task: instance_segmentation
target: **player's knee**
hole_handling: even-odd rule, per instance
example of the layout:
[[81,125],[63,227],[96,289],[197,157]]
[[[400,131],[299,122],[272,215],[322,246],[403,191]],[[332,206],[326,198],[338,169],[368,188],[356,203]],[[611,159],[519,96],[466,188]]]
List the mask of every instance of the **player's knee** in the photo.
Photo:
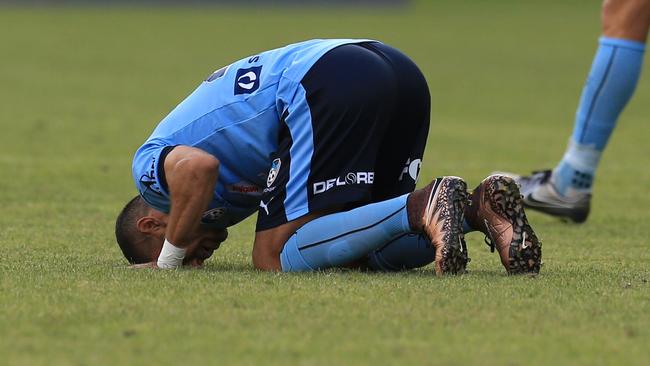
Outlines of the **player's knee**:
[[282,271],[289,272],[310,271],[314,269],[305,261],[300,252],[295,235],[291,235],[288,239],[276,237],[262,241],[258,232],[253,251],[253,263],[255,268],[259,270],[270,271]]
[[265,271],[281,271],[280,253],[282,251],[275,248],[282,247],[276,243],[272,243],[267,241],[263,242],[256,240],[253,248],[252,259],[254,268]]
[[275,227],[271,229],[260,231],[256,233],[253,251],[253,264],[256,269],[271,271],[279,271],[283,270],[282,266],[281,255],[293,234],[306,223],[316,218],[327,214],[328,212],[317,212],[311,213],[300,218]]
[[277,259],[269,256],[253,256],[253,265],[255,269],[265,271],[282,271],[279,259],[279,254]]
[[650,24],[650,0],[605,0],[602,7],[602,19],[603,35],[610,37],[628,39],[645,42]]

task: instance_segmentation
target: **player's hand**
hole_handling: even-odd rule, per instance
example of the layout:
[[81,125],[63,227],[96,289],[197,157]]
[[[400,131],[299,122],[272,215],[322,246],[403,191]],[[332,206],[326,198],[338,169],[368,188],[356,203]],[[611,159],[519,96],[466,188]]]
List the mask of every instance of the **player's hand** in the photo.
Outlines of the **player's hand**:
[[[202,267],[204,261],[211,257],[216,250],[220,247],[221,243],[227,239],[228,233],[226,229],[217,230],[209,228],[205,228],[201,227],[196,238],[191,245],[187,248],[187,252],[183,264],[184,267],[198,268]],[[157,265],[157,260],[145,263],[130,265],[129,268],[136,269],[160,269]]]
[[200,226],[196,238],[188,248],[187,246],[187,252],[182,265],[194,267],[201,267],[204,261],[211,257],[215,251],[219,248],[222,242],[226,240],[228,235],[227,230],[223,229],[217,230]]

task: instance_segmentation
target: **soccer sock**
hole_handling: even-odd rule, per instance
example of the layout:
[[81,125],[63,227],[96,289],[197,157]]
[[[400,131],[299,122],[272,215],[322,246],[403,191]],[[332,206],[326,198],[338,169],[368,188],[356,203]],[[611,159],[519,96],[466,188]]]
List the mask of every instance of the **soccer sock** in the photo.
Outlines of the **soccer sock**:
[[389,242],[382,247],[374,251],[369,255],[367,264],[370,269],[380,271],[395,271],[418,268],[431,263],[435,260],[435,249],[427,238],[418,234],[403,234]]
[[399,236],[412,231],[409,224],[406,206],[408,194],[384,201],[363,206],[349,211],[336,213],[321,217],[309,222],[295,232],[285,244],[280,256],[283,271],[307,271],[345,265],[364,256],[377,249]]
[[605,148],[619,116],[634,92],[640,73],[644,56],[645,44],[640,42],[616,38],[600,37],[599,46],[586,83],[583,89],[576,116],[572,138],[566,153],[561,161],[554,170],[552,181],[561,195],[570,195],[576,192],[589,192],[593,183],[594,175],[602,152]]
[[554,186],[560,194],[567,197],[571,197],[577,194],[582,194],[591,192],[595,172],[601,156],[602,152],[595,149],[593,146],[580,144],[570,141],[567,150],[559,164],[554,168],[551,180]]

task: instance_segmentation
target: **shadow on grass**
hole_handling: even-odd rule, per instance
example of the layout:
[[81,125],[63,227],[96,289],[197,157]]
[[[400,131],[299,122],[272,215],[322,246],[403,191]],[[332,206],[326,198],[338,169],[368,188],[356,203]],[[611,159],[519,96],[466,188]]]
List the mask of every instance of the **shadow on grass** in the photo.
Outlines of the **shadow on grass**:
[[[219,263],[211,263],[197,270],[203,271],[216,272],[232,272],[253,273],[275,275],[295,276],[334,275],[343,275],[352,274],[356,276],[381,277],[403,277],[426,278],[452,278],[477,277],[517,277],[507,275],[504,270],[500,269],[490,270],[471,270],[464,274],[453,275],[437,276],[431,266],[415,269],[396,271],[376,271],[354,268],[331,268],[317,271],[295,272],[267,272],[255,269],[251,264],[221,262]],[[531,275],[524,275],[529,277]]]
[[[600,263],[565,263],[560,265],[556,263],[552,266],[543,266],[540,274],[530,274],[508,275],[503,268],[485,269],[469,269],[467,273],[458,275],[448,275],[440,277],[436,276],[432,266],[428,266],[417,269],[398,271],[373,271],[358,269],[334,268],[310,272],[266,272],[255,269],[251,263],[239,262],[218,261],[210,262],[200,268],[183,267],[181,271],[194,271],[206,273],[225,273],[254,275],[315,277],[322,276],[339,276],[352,275],[356,277],[398,277],[419,278],[472,279],[491,279],[520,278],[558,281],[571,278],[588,280],[615,278],[637,278],[641,280],[650,280],[650,272],[646,269],[626,266],[622,263],[615,262],[606,264]],[[113,269],[131,269],[125,264],[112,264]]]

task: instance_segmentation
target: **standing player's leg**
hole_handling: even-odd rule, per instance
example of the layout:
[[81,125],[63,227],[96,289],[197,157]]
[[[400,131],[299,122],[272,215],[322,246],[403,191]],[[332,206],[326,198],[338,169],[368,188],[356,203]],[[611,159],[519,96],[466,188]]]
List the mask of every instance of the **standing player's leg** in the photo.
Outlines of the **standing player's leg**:
[[580,197],[591,192],[594,176],[602,153],[612,133],[620,114],[633,94],[639,77],[644,55],[645,43],[650,22],[650,0],[607,0],[603,7],[603,34],[588,78],[584,88],[576,116],[575,126],[569,146],[563,158],[554,170],[551,180],[560,195],[570,197]]
[[634,92],[640,73],[650,21],[650,0],[605,0],[602,11],[603,33],[586,83],[583,89],[577,112],[572,136],[563,158],[553,170],[537,172],[530,176],[518,177],[527,206],[545,213],[568,218],[576,222],[585,222],[589,212],[591,193],[596,170],[603,152],[613,131],[619,116]]

